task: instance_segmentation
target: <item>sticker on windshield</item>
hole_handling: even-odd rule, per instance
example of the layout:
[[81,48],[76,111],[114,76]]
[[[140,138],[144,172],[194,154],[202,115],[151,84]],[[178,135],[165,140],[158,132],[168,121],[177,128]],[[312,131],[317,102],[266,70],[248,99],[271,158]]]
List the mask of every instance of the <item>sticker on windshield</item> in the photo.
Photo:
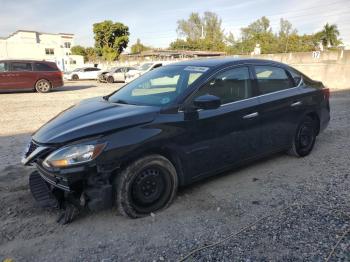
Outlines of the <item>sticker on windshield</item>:
[[201,72],[205,72],[210,68],[206,67],[202,67],[192,66],[188,66],[183,70],[190,71]]

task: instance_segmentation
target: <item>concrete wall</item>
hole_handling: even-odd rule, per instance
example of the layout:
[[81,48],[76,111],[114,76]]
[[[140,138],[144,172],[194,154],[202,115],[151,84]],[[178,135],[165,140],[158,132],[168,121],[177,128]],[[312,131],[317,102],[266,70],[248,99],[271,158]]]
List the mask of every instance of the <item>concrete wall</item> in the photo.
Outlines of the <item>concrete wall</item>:
[[340,89],[350,89],[350,50],[343,51],[342,49],[338,51],[312,52],[298,53],[274,54],[247,56],[245,57],[251,57],[272,60],[288,64],[310,77],[310,78],[321,81],[328,87],[333,90]]

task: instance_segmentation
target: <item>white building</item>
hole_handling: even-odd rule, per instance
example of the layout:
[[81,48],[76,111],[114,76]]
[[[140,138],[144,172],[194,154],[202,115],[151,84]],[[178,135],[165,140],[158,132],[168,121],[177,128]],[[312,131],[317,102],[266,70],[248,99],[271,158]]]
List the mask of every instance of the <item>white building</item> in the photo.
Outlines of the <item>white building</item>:
[[56,34],[22,30],[19,30],[4,38],[0,38],[0,59],[26,59],[52,61],[56,63],[62,71],[68,71],[84,65],[84,61],[83,56],[76,55],[72,55],[70,49],[74,44],[74,34],[60,33]]

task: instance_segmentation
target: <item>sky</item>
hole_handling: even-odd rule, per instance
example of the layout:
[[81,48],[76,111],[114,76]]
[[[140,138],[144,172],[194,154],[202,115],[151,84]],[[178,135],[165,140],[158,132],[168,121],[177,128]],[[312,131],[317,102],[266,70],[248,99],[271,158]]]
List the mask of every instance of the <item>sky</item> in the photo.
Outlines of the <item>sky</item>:
[[170,42],[174,41],[177,37],[176,29],[178,20],[187,18],[191,12],[198,12],[202,14],[206,11],[216,12],[222,20],[222,24],[225,33],[231,32],[238,38],[241,29],[262,16],[268,17],[275,32],[279,31],[279,22],[280,18],[288,19],[301,34],[305,33],[309,34],[321,30],[325,23],[337,23],[343,42],[350,46],[350,0],[331,0],[327,1],[313,0],[290,0],[286,1],[258,0],[178,0],[174,1],[158,0],[149,0],[145,1],[137,0],[128,1],[110,0],[21,0],[0,0],[0,37],[5,37],[17,30],[29,30],[53,33],[75,33],[75,43],[85,46],[93,46],[94,42],[92,30],[93,23],[109,20],[121,22],[128,26],[130,31],[130,45],[136,42],[136,38],[140,38],[142,43],[155,47],[168,47]]

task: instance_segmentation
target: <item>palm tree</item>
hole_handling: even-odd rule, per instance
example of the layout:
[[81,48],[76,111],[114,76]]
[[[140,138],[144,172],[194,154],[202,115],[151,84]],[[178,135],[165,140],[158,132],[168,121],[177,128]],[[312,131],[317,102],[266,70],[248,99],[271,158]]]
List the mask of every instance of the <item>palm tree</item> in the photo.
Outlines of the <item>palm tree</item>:
[[340,33],[339,32],[336,24],[333,24],[331,25],[327,23],[324,27],[322,31],[318,33],[319,38],[321,41],[323,45],[323,46],[330,47],[339,46],[337,45],[341,44],[341,41],[338,37]]

